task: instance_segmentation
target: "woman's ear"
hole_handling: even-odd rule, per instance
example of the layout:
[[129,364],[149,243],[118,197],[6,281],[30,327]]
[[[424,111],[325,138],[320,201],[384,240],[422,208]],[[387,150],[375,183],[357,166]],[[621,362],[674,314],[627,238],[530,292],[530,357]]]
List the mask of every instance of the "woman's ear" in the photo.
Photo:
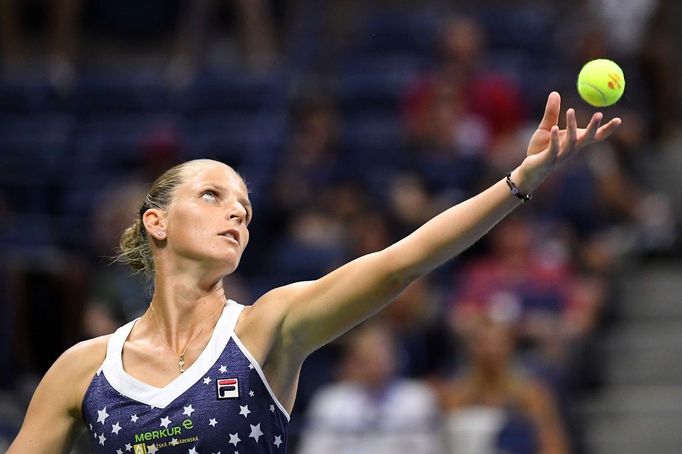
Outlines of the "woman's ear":
[[147,231],[148,235],[157,240],[161,241],[166,239],[166,232],[165,213],[161,210],[152,208],[147,210],[143,215],[142,221]]

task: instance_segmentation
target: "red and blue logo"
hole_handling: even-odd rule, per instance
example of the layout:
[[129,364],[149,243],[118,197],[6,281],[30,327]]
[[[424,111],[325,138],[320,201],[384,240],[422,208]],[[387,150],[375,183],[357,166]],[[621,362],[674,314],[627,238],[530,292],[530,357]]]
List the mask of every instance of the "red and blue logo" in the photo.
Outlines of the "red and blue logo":
[[230,399],[239,398],[239,393],[238,378],[230,378],[228,379],[220,379],[216,380],[217,392],[217,399]]

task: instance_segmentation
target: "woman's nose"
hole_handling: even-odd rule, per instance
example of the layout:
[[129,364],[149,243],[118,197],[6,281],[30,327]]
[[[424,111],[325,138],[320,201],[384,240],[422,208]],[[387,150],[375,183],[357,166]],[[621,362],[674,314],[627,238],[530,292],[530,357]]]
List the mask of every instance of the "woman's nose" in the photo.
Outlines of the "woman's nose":
[[244,222],[246,218],[246,210],[240,203],[236,202],[229,208],[228,215],[229,219],[236,219],[240,222]]

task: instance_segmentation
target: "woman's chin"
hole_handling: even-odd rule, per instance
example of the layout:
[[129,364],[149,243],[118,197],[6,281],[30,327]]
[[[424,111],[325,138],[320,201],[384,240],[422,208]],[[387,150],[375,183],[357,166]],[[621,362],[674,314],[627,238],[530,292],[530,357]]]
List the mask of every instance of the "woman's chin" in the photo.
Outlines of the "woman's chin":
[[228,256],[230,257],[222,257],[217,260],[216,267],[220,269],[220,274],[228,275],[234,273],[238,267],[240,261],[240,257]]

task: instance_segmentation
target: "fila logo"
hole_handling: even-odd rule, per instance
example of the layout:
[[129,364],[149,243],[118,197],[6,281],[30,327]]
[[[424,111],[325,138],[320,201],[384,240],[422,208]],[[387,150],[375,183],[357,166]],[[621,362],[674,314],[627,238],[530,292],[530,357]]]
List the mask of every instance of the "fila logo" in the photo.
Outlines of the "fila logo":
[[230,378],[228,379],[219,379],[216,381],[217,391],[217,399],[230,399],[239,398],[239,393],[238,378]]

